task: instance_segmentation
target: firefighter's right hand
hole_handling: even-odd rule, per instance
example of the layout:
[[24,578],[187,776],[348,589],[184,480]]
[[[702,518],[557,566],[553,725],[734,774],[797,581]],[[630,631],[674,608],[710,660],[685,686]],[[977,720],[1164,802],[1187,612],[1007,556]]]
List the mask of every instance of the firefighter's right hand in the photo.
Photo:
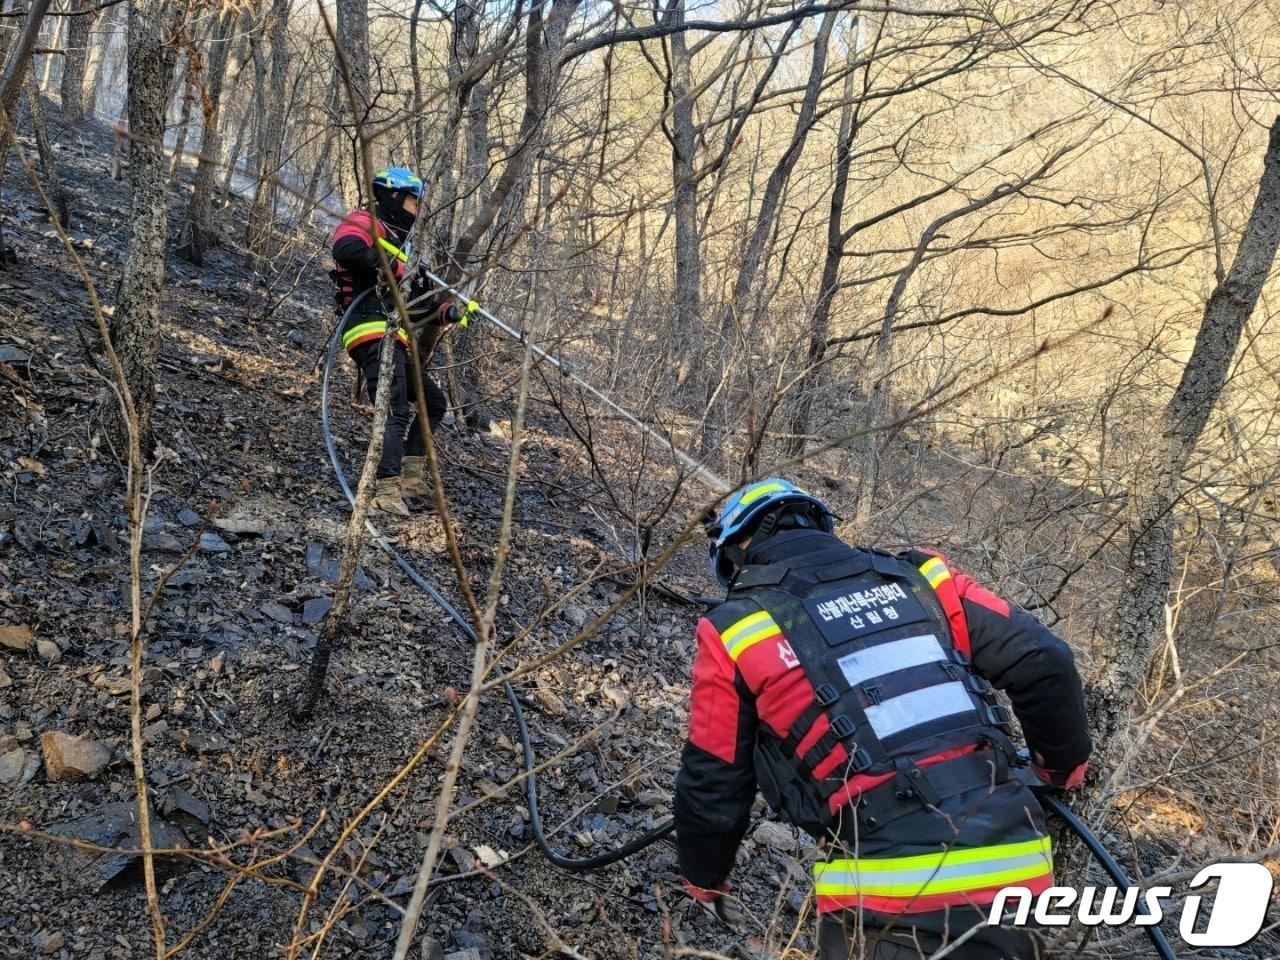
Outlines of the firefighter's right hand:
[[736,929],[744,919],[740,903],[735,899],[727,895],[730,888],[727,881],[716,888],[707,888],[695,886],[687,880],[683,880],[685,892],[699,905],[731,929]]
[[1073,790],[1077,788],[1083,783],[1088,767],[1088,760],[1069,770],[1057,770],[1045,768],[1043,756],[1036,751],[1032,765],[1032,771],[1038,779],[1049,786],[1064,790]]

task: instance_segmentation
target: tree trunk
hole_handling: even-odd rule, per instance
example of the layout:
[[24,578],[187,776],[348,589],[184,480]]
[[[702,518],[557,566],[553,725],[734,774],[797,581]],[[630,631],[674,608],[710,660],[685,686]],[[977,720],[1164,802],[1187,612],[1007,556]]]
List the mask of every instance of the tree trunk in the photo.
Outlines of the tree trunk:
[[113,6],[108,8],[100,18],[96,15],[88,19],[98,22],[98,41],[93,43],[91,26],[91,38],[87,41],[88,55],[85,80],[82,86],[82,101],[86,115],[91,116],[95,113],[102,68],[113,39],[116,14],[119,7]]
[[[857,109],[853,94],[854,73],[851,69],[845,79],[836,153],[836,162],[830,202],[825,259],[817,298],[809,326],[809,338],[804,369],[799,375],[795,388],[796,394],[789,432],[792,436],[786,443],[786,453],[793,457],[802,455],[805,447],[804,437],[810,429],[814,402],[821,391],[825,380],[823,365],[829,334],[830,311],[838,286],[840,267],[844,253],[844,243],[842,222],[852,155],[852,146],[858,132]],[[850,42],[850,61],[856,55],[857,43]]]
[[1126,725],[1133,696],[1142,679],[1153,644],[1164,632],[1164,613],[1174,564],[1174,511],[1182,489],[1182,473],[1221,394],[1244,326],[1253,312],[1273,264],[1280,241],[1280,117],[1271,128],[1259,189],[1229,272],[1219,282],[1206,303],[1200,329],[1178,385],[1150,433],[1158,439],[1158,449],[1136,469],[1129,496],[1130,543],[1120,597],[1095,670],[1096,684],[1090,692],[1090,711],[1095,740],[1101,751]]
[[[69,18],[65,47],[64,68],[61,80],[61,109],[63,118],[70,123],[80,123],[85,117],[85,77],[88,59],[90,31],[94,15],[84,14]],[[88,8],[90,0],[75,0],[70,9],[82,11]]]
[[9,53],[0,82],[0,108],[11,118],[36,46],[38,41],[41,23],[51,0],[33,0],[20,29],[15,43]]
[[[123,49],[112,65],[109,81],[103,85],[92,78],[88,86],[92,92],[89,107],[90,113],[95,115],[99,109],[106,109],[106,104],[100,103],[100,95],[103,90],[118,90],[127,60],[127,54]],[[110,7],[106,14],[111,21],[112,29],[105,33],[102,43],[102,54],[100,60],[105,62],[115,37],[116,7]],[[127,48],[127,29],[125,29],[126,38],[123,46]],[[101,64],[96,74],[101,75]]]
[[176,129],[169,174],[169,187],[172,191],[178,185],[189,133],[192,105],[197,95],[196,91],[201,67],[200,59],[197,52],[193,51],[188,54],[186,63],[185,76],[182,86],[182,93],[178,124]]
[[[698,180],[695,169],[697,144],[694,125],[691,62],[684,32],[676,32],[670,38],[671,60],[670,83],[672,100],[671,123],[675,275],[675,326],[677,330],[694,331],[702,326],[700,293],[701,273],[701,256],[697,206]],[[695,384],[707,380],[705,351],[693,350],[690,374]],[[671,25],[680,25],[685,19],[684,0],[672,0],[666,17]]]
[[238,171],[249,123],[254,112],[251,106],[246,106],[237,128],[237,133],[230,152],[224,157],[225,168],[221,190],[224,204],[232,193],[233,179]]
[[[68,18],[62,17],[53,17],[47,31],[48,36],[44,46],[50,50],[58,49],[64,30],[64,21]],[[50,88],[53,64],[58,55],[51,52],[44,54],[44,60],[39,90],[46,93]]]
[[[355,105],[356,125],[352,127],[348,141],[348,149],[355,149],[359,135],[358,131],[367,121],[372,108],[370,82],[371,71],[368,26],[368,0],[337,0],[337,35],[346,72],[345,80],[339,73],[339,84],[350,83],[350,97],[347,90],[342,90],[338,99],[339,109],[337,115],[352,119],[347,113],[353,101]],[[358,183],[358,178],[343,180],[343,203],[348,210],[360,204],[362,192],[370,187]]]
[[[525,104],[516,141],[494,186],[479,204],[475,216],[460,232],[442,267],[445,278],[455,283],[469,270],[472,255],[517,186],[527,186],[531,163],[545,138],[546,122],[559,71],[559,59],[564,46],[569,21],[580,0],[554,0],[544,21],[541,7],[535,4],[529,11],[525,47]],[[479,382],[465,383],[459,378],[455,403],[463,419],[473,423],[480,414],[476,399],[482,392]],[[464,369],[470,373],[475,364],[468,364]]]
[[64,227],[70,225],[70,214],[68,198],[60,179],[56,160],[48,134],[40,95],[33,76],[28,78],[27,89],[31,113],[32,126],[35,137],[45,191],[54,208],[53,213]]
[[[131,4],[128,14],[128,61],[129,181],[131,193],[128,246],[119,293],[110,333],[131,390],[139,419],[139,439],[145,455],[153,447],[152,420],[155,398],[154,372],[160,334],[160,304],[164,275],[166,216],[166,169],[163,139],[167,91],[175,56],[165,43],[174,9],[167,1]],[[127,447],[127,430],[114,402],[107,403],[109,431],[118,451]]]
[[[337,137],[337,124],[329,121],[318,161],[313,168],[304,192],[305,196],[316,203],[320,203],[319,189],[322,182],[329,186],[326,196],[332,191],[333,176],[330,174],[336,170],[332,157]],[[331,80],[329,92],[326,98],[326,115],[330,117],[336,116],[338,105],[342,102],[340,98],[342,91],[338,72],[335,68],[331,73]],[[314,217],[316,211],[312,207],[309,216]]]
[[269,30],[271,38],[270,88],[266,92],[264,114],[258,118],[259,128],[255,190],[247,221],[247,246],[256,259],[263,260],[271,247],[277,189],[276,179],[280,170],[284,136],[283,121],[286,97],[288,0],[274,0],[263,32]]
[[[21,26],[14,16],[0,19],[0,75],[3,75],[5,65],[10,47]],[[21,0],[15,0],[10,8],[9,0],[0,0],[0,14],[5,12],[15,15],[22,11]]]
[[192,263],[202,266],[207,249],[219,242],[212,221],[212,195],[216,171],[221,152],[221,104],[224,81],[230,54],[231,33],[236,20],[231,16],[220,17],[215,27],[210,42],[210,52],[207,75],[207,104],[203,118],[201,138],[193,191],[188,214],[188,226],[189,242],[184,249]]
[[824,15],[814,42],[810,72],[790,143],[770,174],[752,230],[740,257],[738,271],[731,297],[721,316],[720,337],[721,363],[712,363],[705,380],[706,403],[699,449],[703,457],[711,453],[713,442],[713,412],[719,407],[720,379],[731,365],[728,353],[735,339],[734,335],[761,267],[766,241],[772,234],[784,190],[815,122],[817,101],[825,71],[829,40],[837,14],[829,12]]
[[[2,181],[11,143],[9,134],[16,122],[14,111],[38,39],[41,22],[51,0],[33,0],[19,28],[6,58],[0,61],[0,114],[4,119],[0,121],[0,181]],[[10,257],[16,260],[16,256],[7,247],[3,238],[4,218],[0,210],[0,266]]]

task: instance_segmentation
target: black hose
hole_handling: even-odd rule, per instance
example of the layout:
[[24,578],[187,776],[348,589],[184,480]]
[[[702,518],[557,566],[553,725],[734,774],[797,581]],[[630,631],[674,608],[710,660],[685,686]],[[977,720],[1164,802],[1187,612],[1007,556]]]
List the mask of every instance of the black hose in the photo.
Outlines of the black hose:
[[[1116,885],[1127,891],[1134,886],[1117,862],[1111,856],[1096,836],[1071,810],[1060,798],[1046,790],[1037,790],[1037,796],[1040,803],[1062,819],[1070,831],[1084,842],[1096,860],[1110,876]],[[1145,928],[1155,950],[1161,960],[1177,960],[1175,955],[1163,933],[1155,923]],[[1144,915],[1148,915],[1146,905],[1140,901],[1138,909]]]
[[[529,731],[513,687],[509,684],[503,685],[513,711],[523,752],[526,781],[526,793],[531,826],[537,845],[548,860],[555,865],[570,871],[587,871],[620,861],[663,838],[674,830],[674,821],[670,819],[619,847],[592,857],[578,859],[566,857],[553,850],[546,839],[537,802],[536,764]],[[341,338],[341,332],[349,316],[371,291],[372,287],[356,296],[340,320],[330,341],[322,383],[322,428],[327,452],[338,482],[349,503],[354,507],[355,497],[339,459],[329,417],[329,390],[332,369]],[[425,591],[474,644],[478,640],[473,628],[436,588],[407,561],[371,522],[365,521],[375,543],[395,561],[413,583]]]
[[534,771],[535,763],[530,737],[520,704],[511,685],[506,683],[505,690],[516,720],[522,746],[524,766],[527,773],[526,793],[531,825],[537,844],[547,859],[555,865],[570,871],[587,871],[617,862],[662,839],[674,830],[674,820],[670,818],[645,833],[610,851],[587,858],[572,858],[559,854],[552,850],[545,836],[539,811]]

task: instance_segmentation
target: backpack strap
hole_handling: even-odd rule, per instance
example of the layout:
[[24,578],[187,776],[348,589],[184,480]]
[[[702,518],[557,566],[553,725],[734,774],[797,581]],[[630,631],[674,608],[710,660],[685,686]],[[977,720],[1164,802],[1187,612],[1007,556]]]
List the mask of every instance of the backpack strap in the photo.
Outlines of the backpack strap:
[[950,570],[942,557],[925,551],[911,550],[903,555],[927,581],[937,597],[948,619],[955,648],[967,657],[971,655],[971,647],[967,621],[957,586]]

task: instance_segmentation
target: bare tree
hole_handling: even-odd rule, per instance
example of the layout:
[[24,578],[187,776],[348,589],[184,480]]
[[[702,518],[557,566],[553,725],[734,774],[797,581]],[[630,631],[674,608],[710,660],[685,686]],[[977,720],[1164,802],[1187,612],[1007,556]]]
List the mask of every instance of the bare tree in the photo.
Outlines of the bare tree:
[[57,162],[49,136],[41,101],[41,95],[36,85],[34,76],[28,76],[27,89],[33,131],[35,136],[45,188],[60,222],[65,226],[70,225],[70,209],[69,198],[59,174]]
[[1206,303],[1192,353],[1184,366],[1178,385],[1156,422],[1148,427],[1157,440],[1155,455],[1140,463],[1129,488],[1128,522],[1129,538],[1122,589],[1096,669],[1096,688],[1091,692],[1090,707],[1097,738],[1104,745],[1124,727],[1133,696],[1145,672],[1151,648],[1164,631],[1166,604],[1173,572],[1175,510],[1184,491],[1183,472],[1220,397],[1243,330],[1257,304],[1274,263],[1280,236],[1280,117],[1272,125],[1257,194],[1229,271],[1221,277]]
[[0,78],[0,109],[11,117],[21,91],[26,74],[39,38],[40,31],[50,0],[33,0],[27,9],[14,44],[9,51]]
[[[354,113],[360,123],[368,123],[373,105],[372,97],[368,5],[367,0],[340,0],[337,4],[337,30],[338,44],[336,53],[341,62],[334,65],[349,85],[349,95],[356,104]],[[367,186],[362,189],[359,176],[341,179],[344,205],[349,209],[357,205]],[[351,126],[347,152],[353,157],[357,155],[359,134],[355,126]],[[334,122],[338,123],[346,110],[339,109],[334,112]]]
[[223,87],[229,59],[232,32],[236,20],[232,15],[219,17],[210,39],[210,52],[206,78],[205,107],[202,119],[201,140],[193,190],[188,213],[188,240],[182,249],[193,263],[202,265],[207,248],[218,243],[218,235],[212,223],[212,197],[215,178],[222,151],[221,144]]
[[259,111],[256,151],[257,156],[255,189],[247,220],[246,239],[248,248],[260,261],[268,255],[271,245],[278,192],[276,179],[280,170],[283,146],[288,56],[288,23],[290,8],[289,0],[274,0],[262,23],[260,37],[270,36],[271,50],[269,86],[260,65],[258,73],[263,85],[263,107]]
[[69,122],[77,123],[83,120],[85,115],[85,77],[88,58],[90,35],[93,17],[88,11],[92,0],[75,0],[73,11],[82,15],[69,17],[65,46],[64,65],[61,81],[62,116]]
[[837,14],[829,12],[823,15],[813,47],[810,70],[790,141],[769,176],[746,243],[739,257],[737,274],[729,301],[722,310],[720,324],[721,355],[725,362],[712,367],[718,372],[706,379],[706,410],[700,447],[704,457],[713,447],[713,433],[709,430],[724,380],[724,370],[731,369],[727,352],[744,317],[752,289],[757,283],[766,241],[772,234],[784,190],[800,156],[817,117],[818,98],[825,76],[827,50]]
[[[172,45],[176,6],[165,1],[131,5],[128,15],[129,94],[128,99],[129,141],[128,179],[131,193],[128,248],[111,329],[112,342],[119,356],[134,398],[141,448],[148,453],[153,445],[152,417],[155,399],[155,361],[159,344],[165,257],[166,213],[166,159],[163,141],[167,90],[174,66]],[[128,439],[127,425],[112,405],[106,409],[109,432],[118,449],[123,449]]]

